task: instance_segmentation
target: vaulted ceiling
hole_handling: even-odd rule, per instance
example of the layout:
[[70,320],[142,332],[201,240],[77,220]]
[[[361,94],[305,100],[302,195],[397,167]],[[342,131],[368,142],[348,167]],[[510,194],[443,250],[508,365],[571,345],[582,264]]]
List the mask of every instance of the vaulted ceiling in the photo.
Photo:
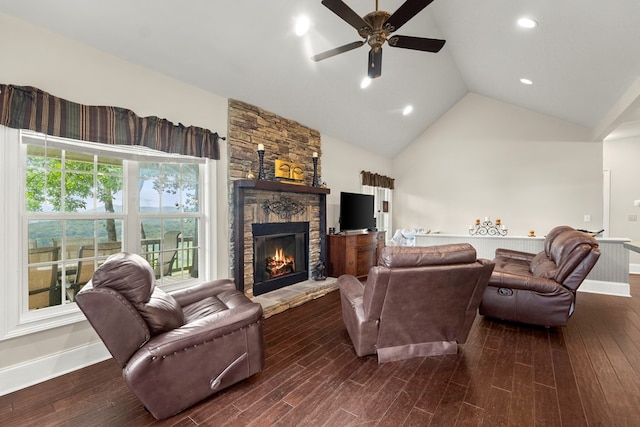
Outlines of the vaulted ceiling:
[[[384,46],[382,73],[366,90],[359,87],[367,69],[368,45],[319,62],[311,61],[310,56],[361,39],[354,29],[316,0],[239,0],[227,1],[195,0],[120,0],[98,1],[76,0],[0,0],[0,11],[220,95],[248,102],[316,129],[322,133],[392,158],[470,91],[593,129],[594,138],[601,139],[617,127],[624,135],[635,134],[640,122],[640,43],[640,1],[636,0],[435,0],[400,29],[398,34],[447,40],[439,54]],[[361,16],[375,9],[376,0],[344,0],[347,5]],[[294,34],[295,19],[305,14],[311,22],[310,31],[300,38]],[[405,0],[379,0],[379,9],[393,13]],[[536,19],[538,27],[526,30],[515,24],[518,18],[525,16]],[[406,116],[401,113],[406,105],[413,105],[413,112]],[[531,79],[532,85],[521,84],[520,78]]]

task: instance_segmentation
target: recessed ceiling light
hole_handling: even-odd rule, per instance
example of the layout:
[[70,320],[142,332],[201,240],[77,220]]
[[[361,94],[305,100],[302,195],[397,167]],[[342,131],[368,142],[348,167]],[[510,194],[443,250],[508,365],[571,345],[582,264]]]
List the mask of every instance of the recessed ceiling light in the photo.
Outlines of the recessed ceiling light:
[[301,36],[305,35],[308,31],[310,27],[310,22],[307,16],[299,16],[295,21],[295,33],[297,36]]
[[368,77],[364,77],[361,82],[360,87],[363,89],[367,88],[371,83],[372,79]]
[[407,115],[411,113],[413,110],[413,108],[410,104],[403,109],[403,115]]
[[538,23],[534,19],[526,17],[525,17],[518,19],[517,24],[521,27],[529,29],[537,27]]
[[520,81],[523,84],[527,85],[531,85],[533,84],[532,80],[525,78],[521,78]]

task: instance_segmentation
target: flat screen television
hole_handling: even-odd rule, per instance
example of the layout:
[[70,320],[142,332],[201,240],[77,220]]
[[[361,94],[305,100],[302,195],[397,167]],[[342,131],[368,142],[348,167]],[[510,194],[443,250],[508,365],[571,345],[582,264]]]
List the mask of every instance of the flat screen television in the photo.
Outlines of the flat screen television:
[[343,231],[369,229],[375,229],[376,225],[374,214],[374,196],[370,195],[355,193],[341,192],[340,199],[340,230]]

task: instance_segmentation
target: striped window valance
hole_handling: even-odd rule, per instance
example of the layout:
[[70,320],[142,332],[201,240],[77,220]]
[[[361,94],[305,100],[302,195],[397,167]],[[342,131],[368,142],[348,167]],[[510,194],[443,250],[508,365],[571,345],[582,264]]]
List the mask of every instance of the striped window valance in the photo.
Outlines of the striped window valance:
[[362,185],[385,188],[394,189],[394,179],[383,175],[366,171],[361,171],[362,179]]
[[105,106],[87,106],[56,97],[35,87],[0,84],[0,125],[20,129],[27,129],[55,136],[114,145],[138,145],[165,152],[219,160],[220,155],[219,150],[218,134],[203,128],[178,124],[154,116],[140,117],[130,110],[121,107]]

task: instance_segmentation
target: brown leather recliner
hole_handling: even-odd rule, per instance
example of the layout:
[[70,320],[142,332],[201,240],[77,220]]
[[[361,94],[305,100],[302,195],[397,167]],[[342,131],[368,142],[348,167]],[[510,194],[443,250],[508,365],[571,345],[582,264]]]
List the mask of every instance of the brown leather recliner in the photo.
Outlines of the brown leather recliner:
[[464,343],[476,316],[479,303],[492,271],[493,263],[487,260],[476,260],[476,250],[467,243],[424,247],[385,247],[379,259],[379,265],[370,269],[366,283],[362,283],[353,276],[343,275],[337,279],[340,288],[343,319],[358,357],[377,353],[379,363],[416,357],[457,353],[457,343]]
[[538,254],[534,254],[497,248],[494,261],[496,265],[487,288],[484,293],[480,307],[480,314],[501,319],[542,326],[565,326],[575,307],[576,291],[595,265],[600,255],[597,241],[590,235],[567,226],[558,226],[551,230],[545,239],[544,250]]
[[201,284],[169,294],[154,286],[155,276],[154,271],[144,258],[134,254],[118,253],[110,257],[95,272],[92,279],[76,296],[76,302],[122,369],[125,382],[153,416],[159,419],[166,418],[179,412],[220,390],[261,371],[264,365],[263,318],[262,307],[235,289],[233,282],[225,279]]

